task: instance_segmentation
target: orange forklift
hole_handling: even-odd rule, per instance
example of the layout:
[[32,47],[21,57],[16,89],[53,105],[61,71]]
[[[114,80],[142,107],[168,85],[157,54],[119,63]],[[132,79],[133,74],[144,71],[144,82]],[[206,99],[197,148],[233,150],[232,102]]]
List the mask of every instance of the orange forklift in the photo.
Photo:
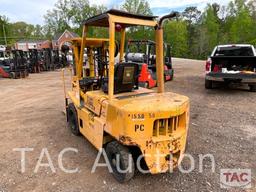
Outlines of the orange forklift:
[[[127,44],[127,48],[125,58],[126,62],[134,62],[139,63],[140,73],[139,80],[139,84],[141,87],[150,88],[157,86],[156,73],[156,60],[155,47],[156,45],[154,41],[148,40],[129,40]],[[171,47],[170,44],[165,43],[164,46],[164,77],[165,81],[169,81],[173,80],[174,72],[172,65],[171,51]]]

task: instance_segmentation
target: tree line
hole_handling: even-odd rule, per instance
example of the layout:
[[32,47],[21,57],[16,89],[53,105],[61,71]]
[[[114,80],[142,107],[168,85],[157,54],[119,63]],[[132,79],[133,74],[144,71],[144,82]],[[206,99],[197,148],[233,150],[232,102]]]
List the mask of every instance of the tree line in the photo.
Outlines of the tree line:
[[[256,45],[256,0],[231,0],[227,6],[222,6],[216,3],[208,4],[204,10],[200,10],[196,7],[187,7],[175,20],[165,22],[165,28],[164,38],[165,42],[170,43],[172,47],[172,54],[176,57],[180,57],[198,59],[203,59],[208,56],[214,47],[218,44],[243,43],[248,43]],[[39,39],[46,38],[50,39],[56,34],[64,32],[66,28],[81,35],[82,31],[81,25],[84,20],[95,15],[102,13],[108,9],[102,5],[99,6],[91,4],[88,0],[58,0],[53,9],[47,11],[44,17],[45,25],[33,25],[23,22],[10,23],[8,18],[4,16],[0,16],[0,44],[5,44],[4,31],[6,35],[8,44],[12,44],[19,39]],[[118,9],[137,14],[149,15],[153,14],[149,4],[147,0],[126,0]],[[141,39],[147,39],[154,40],[154,35],[153,30],[145,27],[130,28],[127,34],[128,38]],[[107,36],[107,30],[101,29],[89,29],[89,35],[96,35]]]
[[194,58],[199,59],[203,59],[208,56],[216,45],[221,44],[233,44],[240,43],[245,44],[247,43],[256,45],[256,0],[252,0],[248,1],[244,0],[235,0],[230,2],[227,6],[221,6],[216,3],[212,4],[208,4],[206,8],[202,12],[195,7],[190,7],[186,8],[177,20],[166,24],[166,36],[165,40],[171,43],[173,47],[173,54],[178,57]]
[[11,45],[15,43],[17,40],[26,39],[41,39],[45,37],[44,33],[43,32],[43,27],[39,25],[33,25],[22,21],[11,23],[7,17],[5,16],[1,16],[0,14],[0,43],[1,45],[5,45],[7,42],[7,45]]

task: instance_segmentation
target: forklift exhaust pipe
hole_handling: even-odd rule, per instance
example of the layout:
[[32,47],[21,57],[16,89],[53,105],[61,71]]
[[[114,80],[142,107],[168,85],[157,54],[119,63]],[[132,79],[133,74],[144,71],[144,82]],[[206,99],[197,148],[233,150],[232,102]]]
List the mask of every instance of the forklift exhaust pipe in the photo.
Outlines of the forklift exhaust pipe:
[[171,18],[177,17],[178,13],[177,12],[173,12],[165,16],[161,17],[155,29],[156,31],[156,57],[157,75],[157,83],[158,87],[157,89],[158,93],[163,93],[164,91],[164,58],[163,53],[164,55],[163,43],[164,45],[163,38],[163,24],[164,20],[169,19],[173,19]]
[[159,20],[157,28],[160,29],[164,26],[163,25],[164,20],[169,19],[170,20],[171,19],[179,16],[179,12],[173,12],[160,18],[160,20]]

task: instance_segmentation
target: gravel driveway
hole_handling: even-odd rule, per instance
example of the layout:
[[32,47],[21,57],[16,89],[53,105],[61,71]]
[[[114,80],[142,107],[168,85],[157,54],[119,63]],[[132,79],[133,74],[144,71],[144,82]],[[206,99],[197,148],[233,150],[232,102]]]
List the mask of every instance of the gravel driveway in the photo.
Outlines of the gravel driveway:
[[[256,93],[249,92],[246,87],[229,88],[223,87],[219,89],[204,90],[204,62],[200,61],[179,59],[173,59],[174,63],[175,75],[174,81],[166,83],[166,90],[186,95],[191,99],[191,114],[187,151],[195,160],[195,168],[191,173],[183,174],[177,169],[172,174],[146,175],[137,173],[133,180],[125,184],[118,184],[108,172],[106,168],[98,168],[95,173],[91,174],[91,170],[98,152],[93,147],[85,138],[73,136],[67,128],[63,112],[64,106],[62,83],[60,77],[60,72],[50,72],[39,74],[33,74],[27,79],[12,80],[8,79],[0,79],[0,96],[1,100],[0,105],[1,110],[0,133],[0,191],[14,192],[19,191],[54,192],[63,191],[67,192],[90,191],[132,191],[155,191],[159,192],[174,191],[194,192],[209,191],[225,191],[220,186],[220,169],[251,169],[253,178],[251,191],[256,191],[256,129]],[[37,173],[34,172],[41,152],[46,147],[54,167],[55,173],[48,167],[40,167]],[[79,168],[78,173],[69,174],[62,171],[58,164],[58,155],[66,147],[76,148],[78,152],[67,152],[62,165],[68,169]],[[26,168],[23,174],[21,170],[21,153],[12,149],[23,147],[31,148],[31,152],[26,152],[25,161]],[[216,166],[212,173],[212,161],[205,157],[203,171],[199,171],[199,163],[200,155],[213,154]],[[184,169],[191,169],[191,162],[187,157],[182,164]],[[232,189],[228,191],[241,191],[241,189]],[[43,162],[47,162],[46,156]]]

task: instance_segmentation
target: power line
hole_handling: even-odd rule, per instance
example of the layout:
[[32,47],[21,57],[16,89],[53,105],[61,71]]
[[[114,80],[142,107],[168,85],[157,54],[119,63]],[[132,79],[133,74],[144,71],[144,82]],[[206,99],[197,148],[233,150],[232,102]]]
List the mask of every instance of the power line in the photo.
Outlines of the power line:
[[38,39],[39,40],[43,38],[41,37],[20,37],[16,36],[18,37],[0,37],[0,39]]

